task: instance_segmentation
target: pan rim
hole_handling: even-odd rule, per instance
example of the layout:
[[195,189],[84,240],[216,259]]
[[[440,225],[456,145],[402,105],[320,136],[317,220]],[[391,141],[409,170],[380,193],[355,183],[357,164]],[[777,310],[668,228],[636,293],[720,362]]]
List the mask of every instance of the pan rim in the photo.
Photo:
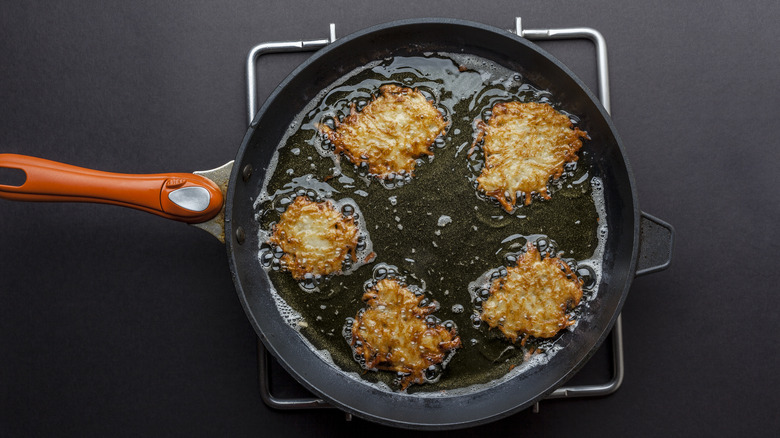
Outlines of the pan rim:
[[[316,52],[288,75],[275,89],[263,104],[249,127],[236,156],[236,165],[233,169],[228,187],[225,218],[226,246],[231,271],[240,302],[255,331],[268,349],[279,361],[282,366],[307,389],[343,410],[363,418],[391,426],[421,429],[454,429],[488,423],[523,410],[552,392],[577,372],[588,360],[605,340],[620,313],[635,273],[639,243],[639,209],[633,174],[622,143],[611,119],[599,101],[577,76],[558,60],[539,47],[514,34],[499,28],[466,20],[442,18],[416,18],[389,22],[369,27],[344,37]],[[371,411],[347,404],[320,390],[319,386],[303,375],[282,355],[277,347],[277,340],[269,338],[254,314],[242,285],[237,266],[236,253],[240,245],[235,237],[235,225],[232,219],[237,186],[241,182],[242,162],[260,120],[279,95],[300,72],[341,46],[359,38],[386,30],[430,24],[441,24],[456,27],[463,26],[495,34],[496,38],[500,37],[509,38],[540,54],[573,80],[592,102],[606,122],[613,136],[624,165],[631,198],[631,212],[633,216],[632,251],[625,282],[622,286],[622,294],[608,324],[602,328],[597,340],[588,353],[546,390],[530,400],[479,418],[466,418],[461,421],[430,423],[400,420],[381,416]],[[435,398],[461,399],[464,394],[454,394]],[[425,399],[414,394],[403,394],[402,398]],[[487,387],[479,392],[492,392],[496,387]]]

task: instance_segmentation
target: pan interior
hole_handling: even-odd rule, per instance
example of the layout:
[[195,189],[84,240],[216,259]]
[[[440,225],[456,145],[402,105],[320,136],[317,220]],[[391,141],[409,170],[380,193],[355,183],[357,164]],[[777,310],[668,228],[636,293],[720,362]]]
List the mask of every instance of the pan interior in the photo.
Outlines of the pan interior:
[[[536,199],[528,206],[519,206],[513,214],[505,212],[495,201],[479,194],[474,187],[485,160],[479,150],[469,154],[475,135],[475,120],[489,120],[492,105],[507,101],[546,102],[565,114],[566,110],[551,93],[528,82],[522,75],[479,57],[447,53],[429,53],[424,56],[397,56],[375,61],[348,74],[326,89],[322,98],[312,102],[293,120],[292,128],[280,144],[265,185],[255,204],[262,243],[293,197],[307,192],[309,197],[340,201],[346,198],[357,204],[376,254],[374,261],[342,276],[327,278],[313,292],[271,263],[273,248],[262,244],[259,254],[282,301],[277,301],[284,314],[297,314],[292,324],[318,350],[325,353],[340,369],[386,388],[398,388],[397,375],[390,372],[364,372],[356,362],[342,332],[348,336],[348,320],[366,305],[361,300],[365,282],[388,270],[396,270],[408,283],[422,287],[426,297],[438,302],[437,318],[455,323],[464,346],[450,359],[443,374],[434,369],[429,384],[410,386],[408,392],[437,392],[486,383],[533,364],[543,364],[554,354],[567,330],[550,339],[533,339],[524,346],[509,342],[497,332],[480,323],[475,302],[479,289],[489,287],[488,276],[502,266],[508,266],[527,241],[546,240],[556,245],[564,258],[593,273],[593,283],[575,314],[587,313],[588,301],[595,299],[603,252],[598,230],[606,231],[606,217],[597,210],[604,203],[601,191],[593,192],[592,181],[601,182],[589,175],[590,157],[587,146],[580,152],[581,160],[567,165],[566,175],[551,184],[551,200]],[[342,157],[336,156],[317,129],[319,124],[348,116],[351,106],[365,107],[383,84],[396,84],[418,89],[443,112],[450,125],[446,133],[433,144],[434,156],[420,159],[412,180],[395,179],[388,182],[374,179]]]

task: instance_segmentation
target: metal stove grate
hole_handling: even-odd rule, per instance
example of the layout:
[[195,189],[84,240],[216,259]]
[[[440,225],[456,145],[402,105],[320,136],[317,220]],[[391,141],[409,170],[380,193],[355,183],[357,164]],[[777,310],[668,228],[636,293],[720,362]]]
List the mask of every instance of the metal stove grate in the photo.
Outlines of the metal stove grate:
[[[590,28],[534,29],[523,29],[521,18],[516,16],[515,28],[508,31],[530,40],[562,40],[587,39],[594,43],[597,69],[599,98],[606,111],[610,113],[610,99],[606,40],[597,30]],[[257,111],[257,60],[263,55],[274,53],[283,53],[315,51],[328,45],[336,40],[335,25],[330,23],[328,39],[302,41],[268,42],[253,47],[249,53],[246,61],[248,116],[248,123],[251,123]],[[603,396],[614,393],[622,383],[624,375],[624,360],[623,349],[622,320],[619,315],[610,336],[612,341],[612,377],[607,383],[559,387],[545,399]],[[293,409],[332,408],[326,401],[315,397],[301,398],[287,398],[277,397],[272,394],[270,386],[271,370],[269,364],[270,355],[258,338],[258,359],[259,389],[263,400],[269,407],[288,410]],[[533,408],[534,413],[539,411],[538,401]],[[347,414],[348,421],[351,416]]]

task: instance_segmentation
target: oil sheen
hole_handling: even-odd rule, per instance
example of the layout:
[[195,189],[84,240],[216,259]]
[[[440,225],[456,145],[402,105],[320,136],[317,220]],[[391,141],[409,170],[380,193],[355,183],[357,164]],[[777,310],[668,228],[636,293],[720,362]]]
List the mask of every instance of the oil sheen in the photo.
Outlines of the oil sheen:
[[[352,351],[343,335],[345,324],[367,305],[361,301],[365,285],[373,279],[378,265],[392,266],[406,282],[423,290],[426,297],[439,303],[435,317],[455,324],[463,345],[452,357],[440,378],[429,384],[413,385],[406,391],[424,395],[471,390],[498,379],[505,379],[535,366],[543,366],[556,351],[556,341],[576,328],[576,324],[550,340],[530,340],[525,347],[513,344],[477,320],[478,295],[493,275],[501,275],[501,267],[510,265],[528,241],[551,245],[556,254],[573,264],[586,282],[585,294],[574,315],[588,314],[588,304],[597,298],[607,228],[602,182],[590,174],[589,140],[585,140],[577,162],[568,164],[562,177],[549,183],[551,200],[534,199],[530,205],[520,206],[510,215],[497,202],[477,192],[476,179],[485,163],[480,152],[468,154],[475,137],[475,120],[488,120],[493,104],[510,101],[545,102],[578,123],[576,114],[568,114],[548,91],[536,87],[518,74],[479,57],[433,52],[420,57],[396,57],[376,61],[349,73],[326,89],[299,114],[278,147],[255,205],[261,243],[295,194],[355,204],[375,257],[368,263],[355,265],[344,274],[326,278],[314,289],[304,287],[285,273],[260,262],[268,256],[268,248],[258,248],[258,264],[266,268],[274,287],[272,293],[283,316],[322,357],[356,379],[389,390],[397,390],[395,373],[364,371],[354,359]],[[413,177],[379,181],[334,152],[332,147],[319,132],[318,125],[346,117],[353,103],[359,111],[378,94],[379,86],[390,83],[418,89],[441,111],[450,127],[431,147],[435,155],[418,160]]]

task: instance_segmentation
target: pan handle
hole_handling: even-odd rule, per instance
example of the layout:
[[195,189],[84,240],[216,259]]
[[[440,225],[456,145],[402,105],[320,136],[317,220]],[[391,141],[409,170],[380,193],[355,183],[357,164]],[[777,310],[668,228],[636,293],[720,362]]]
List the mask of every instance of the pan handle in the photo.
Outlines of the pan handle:
[[98,171],[28,156],[13,154],[0,154],[0,168],[17,169],[25,172],[25,181],[17,185],[5,185],[4,181],[0,180],[0,198],[18,201],[86,202],[112,204],[141,210],[170,219],[188,223],[199,223],[209,220],[220,212],[223,202],[223,196],[219,187],[209,179],[199,175],[184,173],[132,175]]
[[640,244],[637,265],[636,276],[648,274],[666,269],[670,264],[672,255],[674,236],[674,230],[673,226],[664,221],[642,211],[640,226]]

